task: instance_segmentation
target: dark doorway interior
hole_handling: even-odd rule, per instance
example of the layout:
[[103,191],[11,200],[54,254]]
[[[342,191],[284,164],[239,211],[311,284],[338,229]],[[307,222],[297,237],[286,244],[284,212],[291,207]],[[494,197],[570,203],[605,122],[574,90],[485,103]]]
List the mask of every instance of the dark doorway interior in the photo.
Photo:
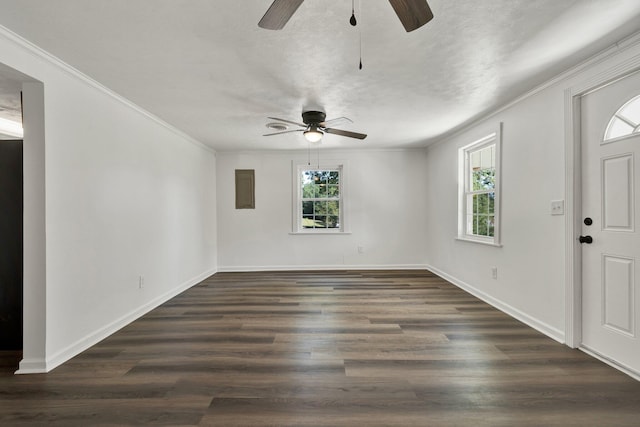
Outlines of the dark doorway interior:
[[0,368],[8,363],[13,364],[13,359],[17,361],[23,345],[22,326],[23,286],[23,142],[19,140],[0,140],[0,360]]

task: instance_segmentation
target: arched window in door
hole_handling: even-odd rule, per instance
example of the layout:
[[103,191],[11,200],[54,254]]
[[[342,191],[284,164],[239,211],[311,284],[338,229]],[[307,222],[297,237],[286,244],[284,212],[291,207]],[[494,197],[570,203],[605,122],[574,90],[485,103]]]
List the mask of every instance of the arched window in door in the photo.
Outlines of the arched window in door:
[[607,126],[604,136],[604,142],[607,142],[616,139],[625,137],[634,134],[640,133],[640,94],[627,102],[613,115]]

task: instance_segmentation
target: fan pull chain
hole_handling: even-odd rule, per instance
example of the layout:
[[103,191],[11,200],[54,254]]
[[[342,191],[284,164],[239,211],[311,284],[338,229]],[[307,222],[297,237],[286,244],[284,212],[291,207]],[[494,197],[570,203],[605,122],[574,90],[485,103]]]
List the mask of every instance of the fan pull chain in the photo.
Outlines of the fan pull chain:
[[311,156],[311,147],[310,142],[306,143],[308,144],[308,166],[311,166],[310,158]]
[[[362,70],[363,67],[362,62],[362,26],[360,26],[358,30],[359,30],[359,70]],[[352,17],[350,21],[353,26],[357,25],[356,24],[354,9],[354,6],[355,0],[352,0]],[[358,0],[359,4],[359,13],[362,13],[361,4],[360,0]]]
[[357,21],[355,16],[354,5],[355,0],[352,0],[352,13],[351,17],[349,21],[352,26],[356,26],[357,25]]
[[360,55],[359,68],[361,71],[363,67],[362,62],[362,32],[361,27],[359,31],[360,45]]

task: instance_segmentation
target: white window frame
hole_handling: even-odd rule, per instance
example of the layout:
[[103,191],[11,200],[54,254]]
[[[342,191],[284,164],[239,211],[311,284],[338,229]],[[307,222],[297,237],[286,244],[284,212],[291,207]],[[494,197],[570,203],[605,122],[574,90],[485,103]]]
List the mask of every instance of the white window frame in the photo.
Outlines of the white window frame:
[[[307,163],[303,164],[292,162],[292,182],[293,186],[292,191],[292,230],[291,234],[310,234],[315,235],[338,234],[349,234],[347,226],[347,207],[348,203],[347,180],[347,166],[346,162],[334,162],[330,164],[322,164],[314,166]],[[302,228],[302,172],[308,170],[337,170],[339,173],[339,210],[340,226],[336,228]]]
[[[459,163],[458,169],[459,173],[458,180],[458,234],[457,239],[459,240],[495,246],[501,246],[500,234],[501,230],[500,222],[501,208],[501,155],[502,133],[502,123],[500,123],[496,130],[488,135],[460,148],[458,157]],[[468,213],[469,205],[468,200],[468,196],[473,191],[469,188],[471,183],[470,174],[471,167],[470,162],[471,154],[475,152],[483,149],[491,145],[495,145],[495,152],[494,223],[494,236],[482,236],[473,234],[469,232]]]

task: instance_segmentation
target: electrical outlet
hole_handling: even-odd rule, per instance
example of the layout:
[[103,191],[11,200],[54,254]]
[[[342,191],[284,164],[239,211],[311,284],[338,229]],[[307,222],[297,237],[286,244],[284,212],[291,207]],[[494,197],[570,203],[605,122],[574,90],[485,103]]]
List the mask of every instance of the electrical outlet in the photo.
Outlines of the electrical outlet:
[[498,271],[497,267],[492,267],[491,270],[492,277],[493,279],[497,279],[498,275]]
[[140,275],[142,276],[139,276],[139,289],[145,288],[144,287],[144,276]]

